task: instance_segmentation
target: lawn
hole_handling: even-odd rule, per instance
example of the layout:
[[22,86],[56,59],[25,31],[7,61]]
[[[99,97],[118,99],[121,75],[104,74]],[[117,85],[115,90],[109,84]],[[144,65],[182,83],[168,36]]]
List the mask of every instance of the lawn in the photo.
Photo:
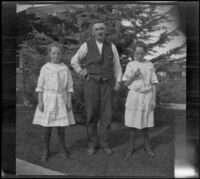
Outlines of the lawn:
[[56,130],[53,130],[53,133],[50,147],[51,153],[51,157],[49,161],[45,163],[41,163],[41,154],[43,150],[43,128],[40,126],[32,125],[32,121],[34,110],[30,108],[28,109],[17,109],[16,135],[16,157],[23,160],[42,166],[46,168],[65,173],[69,175],[82,176],[146,176],[169,177],[173,177],[174,173],[174,119],[178,117],[180,120],[184,120],[185,116],[185,112],[176,110],[162,109],[157,109],[155,112],[155,127],[150,130],[150,135],[154,151],[157,154],[152,158],[148,158],[146,154],[143,150],[140,133],[138,133],[138,137],[136,144],[138,149],[135,154],[129,158],[125,157],[128,150],[128,131],[126,127],[119,123],[112,123],[111,134],[111,146],[115,152],[111,155],[106,155],[100,148],[94,156],[88,156],[87,151],[86,130],[85,126],[76,125],[66,128],[66,144],[71,154],[70,159],[64,160],[59,154],[58,150]]

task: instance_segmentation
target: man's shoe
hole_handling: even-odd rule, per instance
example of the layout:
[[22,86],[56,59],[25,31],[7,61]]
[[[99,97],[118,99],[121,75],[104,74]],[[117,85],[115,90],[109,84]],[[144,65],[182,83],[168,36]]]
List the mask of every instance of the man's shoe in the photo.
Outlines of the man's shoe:
[[67,149],[64,149],[60,151],[62,156],[64,159],[68,159],[69,157],[69,153]]
[[108,154],[112,154],[113,153],[112,149],[111,149],[107,147],[102,149],[105,151],[104,152]]
[[95,150],[94,148],[89,148],[88,151],[89,156],[90,155],[94,155],[96,151]]

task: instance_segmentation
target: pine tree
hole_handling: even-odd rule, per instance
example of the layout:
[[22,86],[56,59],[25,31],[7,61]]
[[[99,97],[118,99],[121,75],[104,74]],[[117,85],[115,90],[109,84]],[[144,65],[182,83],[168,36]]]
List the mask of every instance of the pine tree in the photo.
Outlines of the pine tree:
[[[150,56],[155,53],[159,53],[159,49],[155,51],[155,47],[162,47],[179,34],[179,29],[177,28],[171,31],[168,28],[165,24],[166,22],[170,22],[170,14],[174,12],[174,7],[164,12],[158,10],[159,6],[153,5],[142,5],[128,4],[124,5],[120,4],[97,4],[73,5],[66,4],[62,5],[54,5],[52,9],[57,9],[55,13],[51,12],[51,13],[41,10],[36,12],[33,7],[26,12],[29,13],[19,17],[19,23],[18,30],[24,30],[27,26],[28,22],[29,32],[31,26],[32,30],[29,34],[28,37],[19,42],[20,44],[20,53],[23,60],[26,65],[24,65],[24,71],[30,69],[29,73],[24,73],[24,78],[29,80],[28,76],[35,74],[33,78],[37,79],[41,65],[46,62],[46,48],[49,43],[53,41],[58,41],[63,45],[65,54],[64,55],[65,63],[70,67],[70,60],[82,43],[91,37],[91,24],[98,19],[102,20],[106,23],[107,29],[107,38],[117,46],[123,71],[129,61],[128,57],[131,55],[133,46],[136,41],[139,40],[146,42],[148,46],[148,52]],[[156,57],[152,57],[150,60],[158,66],[171,61],[171,57],[172,55],[185,53],[185,42],[178,47],[171,49],[167,52]],[[72,71],[75,84],[75,89],[76,93],[74,97],[79,104],[77,108],[82,109],[83,104],[81,100],[82,93],[80,87],[82,82],[79,76]],[[114,108],[118,108],[123,109],[124,105],[124,100],[126,96],[125,89],[123,87],[115,97]],[[157,39],[153,43],[151,40],[154,36],[154,32],[161,30],[163,31]],[[25,86],[31,86],[30,93],[35,93],[33,86],[29,84],[30,80],[27,81]],[[177,61],[182,61],[185,57],[179,57],[174,60]],[[124,25],[124,22],[128,22],[130,25]],[[29,17],[29,20],[23,17],[25,16]]]
[[[89,5],[78,6],[62,5],[65,7],[66,11],[57,12],[56,14],[48,15],[43,12],[42,14],[38,15],[37,20],[32,20],[31,25],[40,33],[44,33],[55,40],[60,42],[64,45],[66,52],[66,58],[68,62],[74,53],[83,42],[91,37],[91,23],[98,19],[105,20],[107,27],[107,38],[111,41],[117,46],[120,56],[127,57],[130,53],[133,43],[138,40],[142,40],[148,44],[149,55],[160,51],[155,51],[153,47],[162,47],[166,44],[171,41],[171,39],[179,34],[179,30],[178,28],[170,32],[167,26],[163,24],[170,21],[169,16],[174,10],[174,8],[169,9],[166,13],[158,12],[158,6],[154,5],[113,5],[109,4],[103,5]],[[178,53],[185,48],[185,44],[180,44],[180,48],[178,47],[163,54],[156,58],[151,58],[152,62],[158,61],[161,59],[168,60],[172,54]],[[158,30],[164,30],[163,31],[154,43],[148,41],[155,35],[153,33]],[[131,26],[124,26],[122,22],[123,20],[129,21]],[[127,63],[122,60],[122,64]],[[33,9],[31,13],[34,13]]]

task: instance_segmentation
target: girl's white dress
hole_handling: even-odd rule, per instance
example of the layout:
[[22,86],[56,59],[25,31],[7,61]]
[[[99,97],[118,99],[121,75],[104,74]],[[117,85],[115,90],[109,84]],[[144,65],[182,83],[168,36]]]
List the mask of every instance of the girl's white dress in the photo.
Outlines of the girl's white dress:
[[152,85],[158,82],[154,67],[152,63],[148,61],[144,62],[132,61],[127,64],[127,66],[125,72],[122,79],[124,81],[128,80],[136,71],[139,67],[141,74],[138,79],[134,81],[128,86],[129,90],[125,106],[126,106],[125,115],[125,126],[132,127],[139,129],[150,127],[154,127],[154,110],[152,109],[153,95]]
[[72,110],[68,111],[66,107],[67,97],[67,92],[73,92],[73,83],[71,73],[69,69],[64,63],[58,64],[46,63],[41,69],[37,85],[36,92],[40,92],[39,91],[43,92],[44,112],[41,112],[37,105],[33,121],[33,124],[36,124],[41,125],[47,127],[64,126],[68,126],[74,124],[75,124],[75,122]]

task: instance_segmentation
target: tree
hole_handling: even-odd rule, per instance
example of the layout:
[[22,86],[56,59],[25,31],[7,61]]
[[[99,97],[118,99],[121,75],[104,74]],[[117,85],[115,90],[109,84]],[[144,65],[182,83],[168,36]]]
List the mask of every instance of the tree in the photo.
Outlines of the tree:
[[[40,33],[42,32],[54,39],[54,40],[59,41],[64,45],[66,52],[67,61],[68,61],[80,45],[91,36],[90,34],[91,30],[90,28],[91,23],[97,19],[101,19],[105,21],[108,27],[108,31],[107,35],[109,40],[115,43],[118,49],[120,56],[130,54],[131,48],[134,41],[141,40],[147,42],[149,50],[149,54],[155,53],[154,47],[161,47],[170,41],[174,37],[178,35],[178,28],[170,32],[168,28],[164,23],[169,21],[169,16],[174,10],[174,8],[169,9],[168,11],[164,13],[157,10],[159,6],[153,5],[129,5],[131,4],[123,5],[113,5],[109,4],[101,5],[92,5],[74,6],[65,4],[66,11],[50,15],[45,14],[45,12],[35,20],[31,20],[31,25]],[[166,53],[167,54],[161,54],[165,59],[169,58],[173,54],[177,52],[178,53],[182,48],[186,47],[180,44],[180,48],[175,49]],[[160,35],[155,42],[148,43],[150,40],[154,35],[153,33],[159,30],[164,30]],[[129,22],[130,26],[126,26],[121,22],[125,20]],[[152,58],[152,62],[159,60],[159,58]],[[31,13],[34,13],[33,9]]]
[[[24,67],[24,71],[31,67],[31,71],[34,71],[35,77],[38,75],[40,67],[46,60],[41,59],[46,59],[46,55],[45,47],[52,41],[58,41],[63,44],[65,54],[64,55],[64,60],[67,65],[70,66],[70,61],[72,57],[83,42],[91,37],[91,24],[98,19],[104,20],[107,26],[107,38],[116,45],[119,53],[123,71],[129,61],[128,58],[130,56],[134,42],[140,40],[147,42],[149,51],[149,56],[156,52],[155,47],[161,47],[167,43],[170,42],[173,37],[177,36],[179,28],[170,31],[164,22],[169,22],[169,15],[174,11],[173,7],[164,13],[158,11],[158,6],[154,5],[142,5],[128,4],[124,5],[108,4],[100,4],[70,5],[64,4],[59,12],[48,14],[48,12],[43,11],[36,14],[33,7],[29,13],[30,14],[35,14],[35,17],[29,20],[29,27],[31,26],[33,30],[29,33],[29,38],[24,40],[21,44],[21,48],[20,52],[21,56],[27,64],[27,61],[33,65],[25,65]],[[151,61],[159,64],[159,62],[168,61],[173,54],[180,53],[185,48],[185,44],[180,44],[180,46],[170,50],[166,54],[161,54],[155,58],[152,57]],[[77,100],[81,99],[81,87],[82,82],[79,76],[72,71],[72,74],[74,79],[76,95]],[[163,31],[157,39],[153,43],[150,39],[154,36],[153,32],[160,30]],[[116,103],[124,106],[120,100],[124,101],[125,96],[121,97],[122,93],[117,93],[120,97],[116,96],[115,100],[117,99]],[[19,29],[24,29],[26,24],[22,24],[24,21],[18,21],[21,23]],[[24,73],[25,80],[33,73]],[[54,5],[53,8],[57,7],[61,7],[60,5]],[[78,105],[80,109],[82,109],[82,105]],[[129,25],[123,23],[128,21]],[[123,87],[121,90],[125,90]]]

